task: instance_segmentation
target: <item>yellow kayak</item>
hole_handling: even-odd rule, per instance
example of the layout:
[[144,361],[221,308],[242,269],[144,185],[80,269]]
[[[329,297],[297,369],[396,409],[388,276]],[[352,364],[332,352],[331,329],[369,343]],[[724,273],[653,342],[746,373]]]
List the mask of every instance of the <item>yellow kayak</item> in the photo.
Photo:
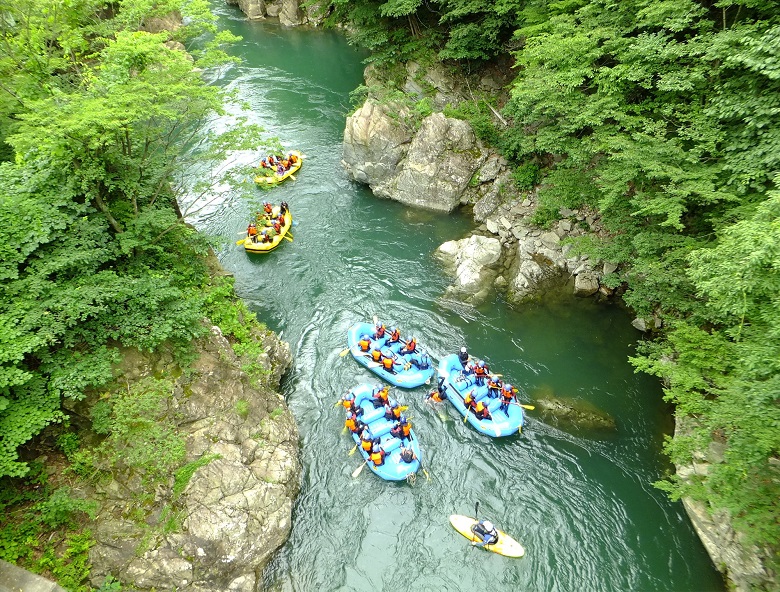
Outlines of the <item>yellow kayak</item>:
[[[489,545],[485,545],[484,548],[504,556],[517,558],[522,557],[525,553],[524,548],[515,540],[507,534],[498,529],[499,539],[497,543]],[[451,524],[459,533],[473,542],[482,540],[474,534],[471,529],[478,521],[471,517],[460,515],[450,515],[449,519]]]

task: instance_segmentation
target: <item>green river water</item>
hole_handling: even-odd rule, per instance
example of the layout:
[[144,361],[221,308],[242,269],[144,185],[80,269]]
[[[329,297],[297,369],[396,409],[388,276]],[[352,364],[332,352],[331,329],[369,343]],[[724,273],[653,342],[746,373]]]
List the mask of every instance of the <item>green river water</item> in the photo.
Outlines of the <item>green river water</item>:
[[[336,33],[247,20],[233,7],[219,6],[220,25],[244,37],[235,51],[245,62],[226,71],[219,81],[250,104],[257,121],[289,148],[298,148],[308,156],[296,178],[263,194],[276,203],[287,200],[296,221],[293,238],[268,255],[248,255],[235,242],[254,208],[229,191],[190,219],[199,229],[219,237],[221,263],[235,275],[238,292],[259,317],[291,344],[295,365],[281,387],[299,426],[303,466],[302,491],[294,509],[292,535],[263,575],[264,589],[285,591],[404,590],[657,591],[725,590],[683,510],[651,485],[670,468],[661,453],[662,438],[672,427],[658,381],[635,373],[626,360],[641,335],[630,326],[630,316],[618,307],[572,298],[514,309],[497,299],[476,310],[440,298],[449,281],[431,254],[443,241],[462,238],[474,224],[466,214],[445,215],[415,210],[372,196],[370,191],[349,181],[340,165],[345,117],[350,111],[348,93],[362,82],[362,55]],[[463,344],[527,393],[526,404],[545,394],[588,401],[615,416],[619,427],[614,435],[572,434],[542,421],[531,411],[522,435],[495,440],[478,434],[449,406],[433,409],[422,404],[426,388],[391,391],[409,407],[431,480],[420,475],[414,484],[384,482],[366,469],[354,480],[350,474],[360,463],[358,455],[348,456],[353,441],[341,432],[343,416],[333,405],[339,396],[363,381],[378,383],[378,378],[340,352],[345,346],[348,326],[376,316],[416,336],[435,357],[454,352]],[[481,513],[526,546],[526,557],[511,560],[470,546],[447,522],[451,513],[472,515],[478,499]],[[232,114],[214,121],[214,128],[230,126]],[[241,154],[235,160],[256,161],[260,154]]]

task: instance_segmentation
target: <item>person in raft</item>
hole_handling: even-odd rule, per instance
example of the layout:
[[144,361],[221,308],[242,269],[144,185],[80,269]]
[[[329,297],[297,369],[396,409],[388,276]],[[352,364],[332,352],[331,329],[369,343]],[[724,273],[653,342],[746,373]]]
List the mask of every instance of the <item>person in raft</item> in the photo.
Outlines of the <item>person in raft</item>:
[[415,353],[417,346],[416,338],[412,336],[404,345],[399,352],[402,355]]
[[373,447],[369,457],[372,463],[376,466],[381,466],[384,462],[386,455],[386,453],[379,444],[375,444]]
[[402,412],[401,407],[398,402],[394,401],[386,405],[385,406],[385,413],[384,418],[388,420],[399,420],[401,416]]
[[390,373],[395,374],[396,372],[394,368],[395,360],[395,355],[389,350],[385,350],[382,354],[383,356],[381,362],[383,369]]
[[382,407],[389,404],[389,388],[386,384],[380,388],[375,389],[372,395],[372,402],[375,409]]
[[479,401],[474,408],[474,413],[477,419],[484,420],[488,419],[492,421],[492,416],[487,406],[482,402],[484,401]]
[[400,332],[397,327],[393,327],[391,330],[390,335],[387,341],[387,344],[398,343],[400,340]]
[[347,411],[345,415],[345,425],[349,430],[353,434],[362,432],[363,428],[367,426],[358,416],[358,414],[354,411]]
[[368,334],[363,334],[357,344],[361,352],[368,353],[371,346],[371,342]]
[[412,448],[408,447],[404,447],[402,446],[400,450],[400,457],[402,461],[409,464],[416,460],[417,458]]
[[490,520],[479,520],[476,524],[471,527],[472,532],[482,540],[471,542],[472,546],[484,547],[486,545],[497,544],[499,537],[498,532]]
[[512,403],[513,399],[517,398],[518,393],[517,389],[510,384],[504,384],[502,387],[500,392],[501,398],[500,410],[508,415],[508,406]]
[[258,233],[256,225],[253,221],[252,223],[250,223],[247,229],[247,234],[251,239],[252,242],[255,243],[257,242],[257,235]]
[[376,322],[375,328],[374,339],[380,339],[384,338],[386,330],[386,328],[384,324],[380,322]]
[[469,355],[466,347],[461,347],[458,356],[458,358],[460,362],[464,369],[465,369],[468,363],[469,359]]

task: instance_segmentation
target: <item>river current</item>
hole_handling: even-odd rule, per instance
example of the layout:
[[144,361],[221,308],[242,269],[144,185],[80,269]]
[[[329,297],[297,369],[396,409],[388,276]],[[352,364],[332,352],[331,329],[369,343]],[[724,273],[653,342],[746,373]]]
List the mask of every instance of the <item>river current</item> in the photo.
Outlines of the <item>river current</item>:
[[[353,110],[348,94],[362,82],[363,55],[336,32],[247,21],[235,7],[218,6],[219,24],[244,38],[233,50],[244,62],[223,72],[219,81],[250,105],[254,119],[287,147],[307,155],[296,178],[257,196],[288,202],[295,220],[292,238],[268,255],[249,255],[235,243],[256,205],[228,191],[189,219],[197,228],[216,237],[221,264],[236,277],[236,290],[258,317],[290,343],[295,364],[281,388],[299,426],[303,466],[302,491],[294,509],[292,535],[263,575],[265,590],[306,592],[346,590],[455,591],[475,589],[545,591],[724,591],[724,586],[682,508],[651,485],[671,469],[660,450],[672,423],[657,380],[634,372],[627,360],[641,336],[620,307],[572,297],[530,306],[510,307],[499,297],[477,309],[441,299],[449,280],[432,254],[443,241],[462,238],[474,224],[466,214],[445,215],[406,208],[348,180],[340,164],[345,117]],[[465,346],[524,391],[524,404],[548,395],[586,401],[615,416],[618,428],[612,434],[572,433],[540,420],[531,410],[523,434],[495,440],[475,432],[452,407],[424,405],[425,388],[390,391],[409,408],[430,478],[419,475],[414,483],[387,483],[367,470],[352,478],[360,456],[348,455],[353,441],[342,432],[343,415],[333,403],[354,385],[380,380],[348,356],[342,357],[348,326],[375,316],[417,338],[437,358]],[[478,500],[480,517],[488,517],[527,548],[525,558],[510,559],[473,547],[448,524],[450,513],[473,515]],[[230,126],[233,111],[213,122],[216,128]],[[236,154],[235,160],[257,160],[261,154]]]

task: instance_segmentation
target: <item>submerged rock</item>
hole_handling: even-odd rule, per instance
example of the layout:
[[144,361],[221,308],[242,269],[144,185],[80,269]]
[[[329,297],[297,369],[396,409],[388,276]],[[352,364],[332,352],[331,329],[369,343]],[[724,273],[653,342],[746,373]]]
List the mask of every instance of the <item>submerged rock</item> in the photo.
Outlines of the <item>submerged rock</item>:
[[565,431],[571,430],[598,431],[615,431],[617,427],[615,420],[612,416],[596,407],[587,401],[565,398],[549,397],[550,396],[534,400],[536,410],[545,421]]

